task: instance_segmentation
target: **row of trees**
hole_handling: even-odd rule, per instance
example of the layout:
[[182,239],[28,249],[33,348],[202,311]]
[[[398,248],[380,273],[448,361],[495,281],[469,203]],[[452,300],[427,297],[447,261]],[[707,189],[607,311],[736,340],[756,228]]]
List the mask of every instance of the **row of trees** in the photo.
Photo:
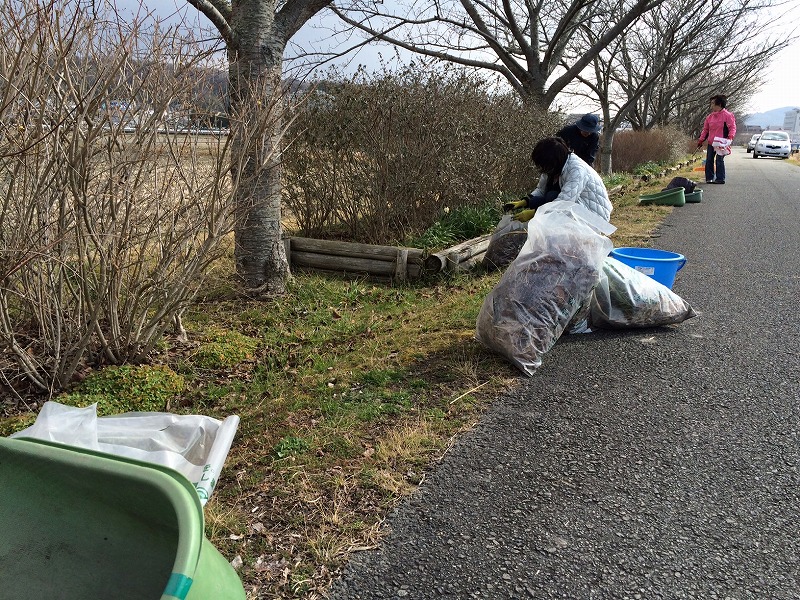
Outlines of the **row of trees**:
[[[710,3],[703,0],[422,0],[398,0],[390,3],[365,0],[189,0],[217,29],[227,45],[231,86],[231,111],[242,111],[256,103],[251,89],[278,90],[285,46],[300,27],[318,12],[328,7],[341,19],[341,29],[350,28],[364,32],[370,40],[380,40],[422,55],[500,74],[524,102],[550,108],[559,94],[578,81],[588,88],[604,113],[607,133],[601,157],[602,170],[610,172],[614,128],[624,119],[644,128],[676,117],[687,120],[705,106],[709,92],[745,95],[758,82],[765,63],[786,43],[788,38],[766,34],[760,25],[769,10],[779,9],[783,0],[722,0]],[[248,287],[280,291],[288,273],[280,239],[280,170],[273,162],[249,191],[243,188],[235,203],[243,210],[245,227],[237,233],[237,265]],[[271,156],[277,142],[274,136],[259,147],[238,149],[251,158],[242,162],[251,170],[264,163],[258,155],[265,148]]]
[[669,124],[692,131],[703,118],[709,96],[718,93],[732,95],[732,107],[744,107],[773,56],[785,46],[789,36],[766,24],[783,3],[770,0],[727,0],[709,3],[705,0],[568,0],[552,2],[478,2],[463,0],[456,2],[375,3],[358,1],[348,8],[333,8],[343,22],[372,36],[414,52],[500,74],[525,102],[548,108],[566,91],[583,96],[603,113],[605,128],[600,167],[603,173],[612,173],[611,155],[614,133],[621,123],[630,122],[636,130]]

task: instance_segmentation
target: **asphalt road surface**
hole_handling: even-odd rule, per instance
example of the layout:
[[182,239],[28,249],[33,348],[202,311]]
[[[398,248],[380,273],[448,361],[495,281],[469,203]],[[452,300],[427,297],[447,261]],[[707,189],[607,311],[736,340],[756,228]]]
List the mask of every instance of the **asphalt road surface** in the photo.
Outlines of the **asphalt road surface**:
[[564,336],[544,358],[542,367],[511,394],[497,399],[479,425],[458,442],[413,496],[387,520],[392,532],[380,549],[357,554],[330,593],[334,600],[409,598],[664,599],[800,599],[800,168],[783,160],[751,157],[738,147],[727,159],[727,185],[702,185],[703,202],[674,209],[653,246],[685,254],[688,260],[672,288],[695,308],[700,316],[677,326],[625,332]]

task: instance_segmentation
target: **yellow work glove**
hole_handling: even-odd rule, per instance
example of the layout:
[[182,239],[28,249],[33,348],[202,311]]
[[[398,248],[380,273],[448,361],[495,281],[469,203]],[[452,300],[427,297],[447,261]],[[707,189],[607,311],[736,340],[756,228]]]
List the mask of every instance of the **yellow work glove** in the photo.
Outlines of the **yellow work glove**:
[[503,211],[508,212],[516,209],[523,208],[527,205],[527,200],[525,198],[515,201],[508,202],[503,205]]
[[537,209],[529,209],[518,212],[512,217],[518,221],[523,223],[529,221],[534,215]]

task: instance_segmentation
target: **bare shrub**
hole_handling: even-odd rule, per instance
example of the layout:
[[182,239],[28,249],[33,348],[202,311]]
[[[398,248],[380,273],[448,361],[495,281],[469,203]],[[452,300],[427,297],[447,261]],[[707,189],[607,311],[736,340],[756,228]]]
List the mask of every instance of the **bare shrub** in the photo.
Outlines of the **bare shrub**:
[[615,172],[633,172],[636,167],[649,162],[660,163],[666,163],[677,162],[688,153],[691,141],[687,135],[673,128],[654,128],[654,129],[635,131],[630,130],[617,132],[614,136],[612,151],[612,162]]
[[555,128],[556,122],[547,112],[524,107],[512,93],[493,93],[491,82],[449,67],[436,69],[414,63],[395,73],[368,74],[362,71],[348,80],[331,71],[328,80],[318,84],[296,116],[282,160],[286,178],[285,205],[294,217],[298,231],[313,237],[341,237],[367,243],[392,243],[423,231],[440,216],[444,208],[479,205],[505,191],[519,192],[533,185],[529,157],[533,142]]
[[228,248],[234,221],[230,206],[231,184],[227,136],[202,137],[180,130],[203,76],[202,53],[171,30],[134,22],[125,27],[115,14],[89,15],[69,1],[53,0],[45,7],[32,0],[2,2],[0,50],[0,119],[4,125],[0,153],[0,375],[9,389],[20,390],[25,386],[51,393],[62,388],[86,365],[145,361],[169,327],[180,326],[180,315],[200,287],[206,267]]

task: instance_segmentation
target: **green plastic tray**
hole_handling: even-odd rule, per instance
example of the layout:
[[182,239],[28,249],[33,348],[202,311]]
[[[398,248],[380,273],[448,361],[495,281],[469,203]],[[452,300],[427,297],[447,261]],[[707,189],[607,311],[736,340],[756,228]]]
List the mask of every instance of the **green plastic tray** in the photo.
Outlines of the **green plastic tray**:
[[244,589],[234,569],[204,536],[204,518],[199,499],[189,480],[176,471],[156,465],[39,440],[0,438],[0,600],[55,598],[62,600],[113,598],[119,600],[244,600]]
[[702,201],[702,189],[697,189],[691,193],[685,194],[685,203],[698,203]]
[[658,205],[682,206],[686,203],[685,195],[685,191],[683,187],[681,187],[650,194],[640,195],[638,204],[647,205],[653,204]]

